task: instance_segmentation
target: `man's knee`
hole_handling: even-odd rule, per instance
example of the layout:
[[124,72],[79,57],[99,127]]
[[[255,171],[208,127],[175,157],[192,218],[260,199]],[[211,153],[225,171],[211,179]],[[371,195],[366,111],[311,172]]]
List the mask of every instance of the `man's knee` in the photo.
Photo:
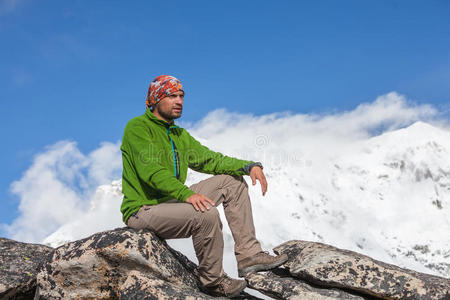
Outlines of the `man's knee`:
[[222,224],[220,219],[220,215],[218,209],[215,207],[210,207],[210,209],[203,212],[199,211],[197,214],[197,218],[199,225],[200,226],[204,226],[211,227],[216,225],[217,223],[222,229]]
[[208,210],[204,210],[206,211],[201,213],[205,222],[213,222],[220,221],[220,216],[219,212],[217,208],[213,206]]

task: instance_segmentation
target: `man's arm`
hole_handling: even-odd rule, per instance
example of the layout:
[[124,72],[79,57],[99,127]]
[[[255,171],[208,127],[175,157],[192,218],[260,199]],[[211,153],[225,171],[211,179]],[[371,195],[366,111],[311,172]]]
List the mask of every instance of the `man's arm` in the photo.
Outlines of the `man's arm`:
[[190,155],[188,158],[190,168],[200,172],[214,174],[245,175],[250,175],[253,185],[256,185],[256,180],[260,181],[263,195],[264,196],[267,190],[267,182],[263,172],[262,171],[263,167],[260,162],[248,161],[226,156],[218,152],[215,152],[204,146],[194,138],[186,132],[189,136],[191,141],[190,148]]
[[199,172],[211,174],[247,175],[249,175],[251,166],[248,166],[256,163],[253,161],[243,160],[221,154],[221,153],[213,151],[203,145],[194,138],[186,131],[189,139],[189,149],[187,153],[187,160],[189,164],[189,168]]

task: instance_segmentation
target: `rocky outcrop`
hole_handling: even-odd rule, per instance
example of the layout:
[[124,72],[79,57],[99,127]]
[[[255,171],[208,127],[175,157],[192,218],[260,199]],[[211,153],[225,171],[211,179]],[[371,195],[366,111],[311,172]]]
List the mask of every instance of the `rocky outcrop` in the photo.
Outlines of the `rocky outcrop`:
[[54,249],[43,245],[42,245],[17,242],[9,239],[0,238],[0,299],[26,299],[34,296],[36,285],[36,277],[39,265],[48,260],[48,256]]
[[274,248],[276,254],[286,253],[289,259],[285,266],[292,276],[323,287],[339,288],[349,290],[383,299],[450,299],[450,280],[436,276],[416,272],[378,261],[364,255],[351,251],[339,249],[326,244],[303,241],[291,241]]
[[38,283],[37,299],[69,299],[80,298],[103,299],[165,299],[183,298],[188,295],[192,299],[206,299],[213,298],[198,291],[198,277],[196,276],[195,265],[171,248],[163,241],[151,232],[146,230],[138,231],[128,228],[122,228],[114,230],[95,234],[88,238],[66,244],[56,249],[50,263],[43,267],[37,277]]
[[[84,239],[66,244],[55,249],[40,245],[26,244],[0,238],[0,258],[2,259],[0,299],[178,299],[210,299],[215,298],[201,292],[198,279],[197,266],[150,231],[121,228],[99,233]],[[286,253],[289,258],[283,267],[264,273],[251,274],[246,277],[248,286],[276,299],[450,299],[450,280],[435,276],[423,274],[384,263],[355,252],[340,249],[321,243],[301,241],[291,241],[274,248],[275,253]],[[258,299],[243,292],[238,298],[243,299]],[[40,266],[36,285],[36,267]]]

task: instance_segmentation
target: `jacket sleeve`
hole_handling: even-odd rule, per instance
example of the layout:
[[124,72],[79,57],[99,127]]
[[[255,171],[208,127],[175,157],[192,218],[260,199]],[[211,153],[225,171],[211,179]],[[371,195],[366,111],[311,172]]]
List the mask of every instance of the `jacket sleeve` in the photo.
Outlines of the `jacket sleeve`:
[[199,142],[186,131],[189,138],[190,145],[188,155],[189,168],[199,172],[211,174],[245,175],[248,175],[249,169],[247,166],[256,163],[252,161],[243,160],[227,156],[211,150]]
[[162,163],[161,161],[166,158],[162,155],[164,153],[157,144],[157,143],[152,140],[152,135],[150,129],[141,125],[134,124],[131,126],[127,126],[124,138],[131,155],[133,158],[134,166],[138,177],[152,188],[164,195],[169,195],[174,198],[184,202],[189,197],[195,193],[176,178],[173,175]]

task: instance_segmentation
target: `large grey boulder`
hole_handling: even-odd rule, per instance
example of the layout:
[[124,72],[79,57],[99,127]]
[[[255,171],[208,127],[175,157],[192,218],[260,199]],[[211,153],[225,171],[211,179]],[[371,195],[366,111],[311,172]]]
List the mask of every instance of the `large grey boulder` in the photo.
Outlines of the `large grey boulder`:
[[0,238],[0,299],[33,299],[36,288],[36,277],[39,265],[47,261],[51,252],[53,251],[53,248],[42,245],[23,243],[4,238]]
[[[112,230],[98,233],[84,239],[69,243],[55,249],[50,261],[40,269],[37,278],[38,284],[35,299],[218,299],[200,292],[197,266],[182,254],[172,248],[164,241],[148,230],[136,230],[129,228],[119,228]],[[243,299],[258,299],[243,292],[238,298]]]
[[384,299],[450,299],[450,280],[445,278],[421,273],[405,269],[373,259],[367,256],[351,251],[340,249],[326,244],[303,241],[289,241],[275,248],[274,252],[278,254],[286,253],[289,258],[285,265],[291,275],[295,277],[317,285],[352,290]]
[[129,228],[120,228],[114,230],[97,233],[87,238],[66,244],[56,249],[53,254],[51,262],[42,267],[37,277],[38,289],[35,299],[73,299],[78,298],[105,299],[164,299],[183,298],[188,295],[192,299],[206,299],[213,298],[199,291],[195,265],[171,248],[162,240],[148,230],[136,230]]

